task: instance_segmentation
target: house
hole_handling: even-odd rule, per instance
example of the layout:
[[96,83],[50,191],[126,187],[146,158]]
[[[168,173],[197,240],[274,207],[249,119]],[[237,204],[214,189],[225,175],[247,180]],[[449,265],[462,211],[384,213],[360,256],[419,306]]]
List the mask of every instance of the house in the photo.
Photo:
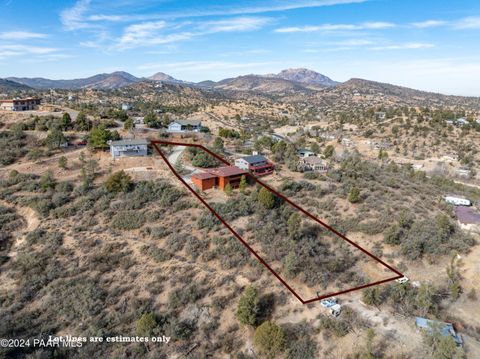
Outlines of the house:
[[148,141],[145,139],[123,139],[125,140],[114,141],[110,142],[110,153],[114,159],[118,157],[129,156],[146,156],[148,153]]
[[347,138],[342,138],[341,140],[341,144],[345,146],[346,147],[351,147],[353,144],[352,140],[351,140]]
[[193,183],[199,190],[204,191],[215,187],[216,185],[217,177],[213,174],[206,172],[202,172],[204,173],[196,173],[191,176],[191,179]]
[[329,169],[328,165],[325,161],[318,157],[314,156],[310,156],[308,157],[300,158],[297,168],[301,171],[306,172],[310,171],[317,172],[326,173]]
[[384,120],[386,117],[386,113],[384,112],[375,112],[375,116],[377,120]]
[[463,178],[468,178],[470,177],[472,173],[471,170],[467,169],[460,168],[455,171],[456,175]]
[[445,337],[451,336],[454,340],[458,347],[463,345],[463,341],[460,335],[456,333],[452,324],[443,322],[435,321],[420,317],[416,317],[416,326],[421,329],[427,331],[431,333],[436,329],[438,329],[441,335]]
[[143,125],[144,123],[144,118],[143,116],[139,116],[137,117],[133,117],[134,124],[139,125]]
[[171,133],[194,132],[199,132],[201,129],[201,121],[197,120],[178,120],[171,122],[168,126],[167,132]]
[[260,176],[269,174],[273,172],[276,167],[270,162],[262,155],[252,155],[250,156],[246,156],[235,160],[235,166],[241,169],[248,171],[254,175]]
[[123,103],[121,106],[121,109],[124,111],[128,111],[132,109],[132,105],[127,103]]
[[458,197],[451,196],[447,196],[444,198],[446,203],[452,204],[456,206],[471,206],[471,204],[472,204],[470,200]]
[[41,98],[26,98],[24,99],[14,99],[0,100],[0,110],[17,111],[27,111],[36,109],[38,105],[40,105]]
[[191,178],[192,181],[195,186],[202,191],[217,187],[223,190],[229,184],[233,188],[239,187],[242,176],[248,177],[248,172],[239,168],[235,166],[225,166],[216,168],[206,169],[205,172],[193,174]]
[[312,151],[307,149],[301,149],[297,151],[297,153],[300,158],[304,158],[314,156],[316,156],[315,152]]

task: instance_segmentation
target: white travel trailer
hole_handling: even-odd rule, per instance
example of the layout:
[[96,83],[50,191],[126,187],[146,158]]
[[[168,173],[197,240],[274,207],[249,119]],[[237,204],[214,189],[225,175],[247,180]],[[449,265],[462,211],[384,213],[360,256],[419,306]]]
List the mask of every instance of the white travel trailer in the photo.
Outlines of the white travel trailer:
[[452,204],[456,206],[471,206],[471,201],[467,199],[451,196],[446,196],[445,199],[446,202],[450,204]]

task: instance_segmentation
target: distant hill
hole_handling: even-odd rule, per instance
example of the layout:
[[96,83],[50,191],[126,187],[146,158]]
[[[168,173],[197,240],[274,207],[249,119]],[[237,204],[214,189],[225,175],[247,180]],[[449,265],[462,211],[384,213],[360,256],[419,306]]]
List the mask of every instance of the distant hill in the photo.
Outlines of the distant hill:
[[162,72],[157,72],[157,73],[149,77],[146,78],[150,80],[157,81],[171,83],[184,83],[184,81],[175,79],[175,78],[169,75]]
[[24,90],[31,90],[32,88],[26,85],[13,81],[6,79],[0,79],[0,91],[7,92],[7,91]]
[[6,79],[9,80],[14,81],[36,89],[47,89],[51,88],[66,89],[99,88],[97,89],[113,89],[127,86],[139,81],[140,79],[126,72],[119,71],[108,74],[105,73],[96,75],[86,78],[67,80],[53,80],[42,78],[24,78],[10,77]]
[[290,69],[286,69],[277,74],[269,74],[264,76],[266,77],[277,78],[296,82],[308,84],[318,85],[328,87],[334,86],[338,84],[338,82],[334,81],[328,77],[315,71],[303,68],[294,68]]
[[273,77],[266,77],[262,75],[247,75],[245,76],[241,76],[234,78],[222,80],[216,83],[213,87],[216,89],[243,91],[249,91],[269,93],[301,92],[303,92],[320,89],[317,86]]
[[419,90],[401,86],[357,78],[353,78],[338,85],[335,89],[340,90],[348,90],[348,91],[360,94],[383,94],[383,95],[395,97],[407,100],[408,99],[415,99],[419,100],[424,99],[451,99],[455,98],[460,99],[467,99],[471,100],[474,99],[478,100],[478,97],[458,96],[449,95]]

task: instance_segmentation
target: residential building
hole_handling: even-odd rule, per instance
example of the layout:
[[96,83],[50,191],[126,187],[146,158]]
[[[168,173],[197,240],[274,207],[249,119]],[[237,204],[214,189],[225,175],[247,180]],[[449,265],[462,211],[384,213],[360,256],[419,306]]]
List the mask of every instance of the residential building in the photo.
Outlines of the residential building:
[[123,103],[121,106],[121,109],[124,111],[128,111],[132,109],[132,105],[127,103]]
[[246,156],[235,160],[235,166],[249,172],[254,175],[259,176],[270,174],[274,171],[275,167],[272,163],[267,160],[264,156],[260,155],[253,155],[249,156]]
[[324,173],[328,172],[329,167],[328,166],[327,162],[318,157],[314,156],[310,156],[308,157],[300,158],[297,168],[301,171],[306,172],[311,171],[315,172]]
[[375,112],[375,116],[377,120],[384,120],[386,117],[386,113],[384,112]]
[[307,149],[301,149],[297,151],[297,153],[300,158],[304,158],[314,156],[316,156],[315,152],[312,151]]
[[36,109],[39,104],[40,106],[41,99],[39,98],[27,98],[23,99],[14,99],[0,100],[0,110],[17,111],[25,111],[34,110]]
[[172,133],[193,132],[199,132],[201,129],[201,121],[199,120],[178,120],[171,122],[168,126],[167,132]]
[[458,197],[452,196],[447,196],[444,198],[446,203],[452,204],[456,206],[471,206],[472,204],[470,200]]
[[460,168],[455,171],[456,175],[463,178],[468,178],[470,177],[472,173],[471,170],[467,169]]
[[129,156],[146,156],[148,153],[148,141],[145,139],[124,139],[117,141],[112,141],[110,144],[110,153],[114,159],[118,157]]
[[463,346],[463,341],[460,335],[456,333],[452,324],[448,323],[431,320],[424,318],[420,317],[416,317],[416,326],[421,329],[429,332],[433,332],[434,330],[438,330],[441,335],[445,337],[451,336],[454,340],[457,346]]
[[193,183],[199,190],[204,191],[215,187],[216,186],[217,178],[215,175],[207,172],[202,172],[204,173],[196,173],[191,176],[191,179]]
[[248,172],[239,168],[235,166],[226,166],[222,167],[207,169],[202,173],[198,173],[194,174],[191,178],[194,185],[202,191],[217,187],[223,190],[229,184],[233,188],[239,187],[242,176],[246,176],[244,177],[247,178]]

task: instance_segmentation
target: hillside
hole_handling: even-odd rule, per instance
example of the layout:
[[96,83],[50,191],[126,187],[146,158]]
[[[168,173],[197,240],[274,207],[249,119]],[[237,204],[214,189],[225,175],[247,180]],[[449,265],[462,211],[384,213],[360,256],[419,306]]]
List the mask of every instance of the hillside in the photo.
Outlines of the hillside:
[[85,78],[66,80],[52,80],[44,78],[24,78],[10,77],[6,79],[9,80],[14,81],[36,89],[47,89],[51,88],[66,89],[98,88],[101,89],[112,89],[124,87],[139,81],[138,78],[128,73],[119,71],[108,74],[100,74]]
[[6,79],[0,79],[0,91],[4,91],[23,90],[29,90],[32,88],[28,86],[17,82]]
[[247,91],[271,93],[298,92],[304,92],[318,89],[314,86],[278,78],[273,78],[256,75],[247,75],[229,79],[227,79],[217,82],[213,88],[226,90]]
[[295,82],[324,86],[325,87],[330,87],[339,84],[339,82],[335,81],[324,75],[314,71],[304,68],[296,68],[294,69],[286,69],[277,74],[273,74],[265,75],[267,77],[282,79]]

